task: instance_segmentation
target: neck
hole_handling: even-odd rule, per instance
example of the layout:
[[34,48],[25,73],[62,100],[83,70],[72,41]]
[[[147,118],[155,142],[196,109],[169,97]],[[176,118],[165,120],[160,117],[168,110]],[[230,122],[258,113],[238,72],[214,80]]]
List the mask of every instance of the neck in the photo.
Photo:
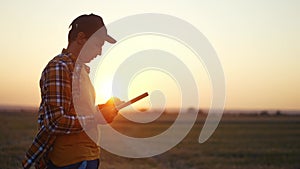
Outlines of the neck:
[[74,42],[70,42],[67,47],[67,51],[71,53],[73,53],[71,54],[77,58],[82,48],[82,45],[80,45],[77,43],[75,42],[77,41],[72,41]]

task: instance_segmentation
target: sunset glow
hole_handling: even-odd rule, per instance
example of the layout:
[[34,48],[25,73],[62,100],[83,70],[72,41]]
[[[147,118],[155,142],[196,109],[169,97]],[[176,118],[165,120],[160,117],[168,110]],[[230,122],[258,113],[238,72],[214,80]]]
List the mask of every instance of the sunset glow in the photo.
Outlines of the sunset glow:
[[[79,15],[85,13],[93,13],[102,15],[106,24],[112,23],[121,18],[135,14],[146,13],[159,13],[166,14],[180,18],[193,25],[205,36],[215,49],[223,68],[226,80],[226,109],[279,109],[300,110],[300,80],[299,76],[300,68],[300,52],[299,47],[300,31],[300,1],[273,1],[269,0],[263,1],[228,1],[224,2],[214,1],[199,1],[193,0],[188,2],[176,1],[170,4],[166,2],[154,1],[149,2],[143,1],[136,2],[135,7],[126,2],[98,1],[91,1],[83,5],[72,1],[55,2],[19,1],[2,1],[0,17],[3,23],[1,30],[1,56],[0,76],[2,80],[0,88],[0,105],[38,106],[40,102],[39,78],[43,69],[49,61],[67,46],[67,36],[69,23]],[[210,78],[201,62],[195,62],[193,52],[183,46],[173,38],[153,35],[145,35],[126,39],[117,39],[119,44],[109,46],[116,48],[109,53],[106,61],[111,64],[100,66],[102,72],[96,77],[94,83],[97,95],[97,103],[104,103],[111,95],[111,84],[113,73],[117,68],[121,59],[141,50],[156,48],[162,49],[182,59],[195,75],[195,80],[198,86],[201,107],[206,108],[210,105],[212,92]],[[133,97],[146,91],[160,90],[168,98],[166,102],[168,107],[176,107],[180,102],[180,91],[174,81],[161,72],[149,72],[145,71],[137,75],[129,86],[128,97]],[[163,80],[165,84],[161,83],[154,84],[150,82]],[[66,6],[70,6],[73,10],[65,10]]]

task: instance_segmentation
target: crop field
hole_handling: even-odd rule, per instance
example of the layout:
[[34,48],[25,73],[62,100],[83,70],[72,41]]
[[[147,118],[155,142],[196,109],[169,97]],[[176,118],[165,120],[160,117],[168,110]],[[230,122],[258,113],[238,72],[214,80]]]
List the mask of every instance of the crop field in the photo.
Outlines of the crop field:
[[[272,116],[244,115],[224,115],[217,129],[210,139],[204,143],[199,144],[198,139],[201,130],[205,119],[205,115],[200,115],[189,134],[176,146],[170,150],[160,155],[149,158],[136,159],[121,157],[102,150],[101,155],[101,169],[265,169],[300,169],[300,115],[289,116],[285,115]],[[31,112],[0,112],[0,169],[14,169],[21,168],[21,161],[24,156],[25,152],[31,143],[36,132],[37,125],[36,120],[36,114]],[[163,115],[157,120],[148,124],[138,124],[127,121],[120,117],[112,124],[115,129],[129,136],[140,137],[146,137],[153,136],[167,129],[173,122],[177,115]]]

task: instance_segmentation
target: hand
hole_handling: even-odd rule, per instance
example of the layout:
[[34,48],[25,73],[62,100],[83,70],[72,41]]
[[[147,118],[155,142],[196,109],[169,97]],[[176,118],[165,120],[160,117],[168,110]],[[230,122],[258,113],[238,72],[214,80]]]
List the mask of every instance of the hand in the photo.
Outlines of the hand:
[[103,105],[108,106],[115,106],[115,107],[125,102],[123,100],[122,102],[119,98],[115,97],[112,97]]
[[[105,105],[98,105],[100,111],[102,115],[107,123],[111,123],[118,114],[118,110],[116,109],[114,105],[107,105],[103,104]],[[99,119],[98,119],[100,123],[104,121],[102,120],[100,120],[102,119],[101,117],[99,114],[98,118],[101,118],[101,119]]]
[[[113,97],[111,98],[104,104],[102,104],[98,105],[98,107],[102,114],[104,118],[107,123],[111,123],[118,114],[118,110],[116,108],[117,105],[124,103],[124,102],[119,99],[120,98]],[[98,121],[102,121],[104,120],[100,120]]]

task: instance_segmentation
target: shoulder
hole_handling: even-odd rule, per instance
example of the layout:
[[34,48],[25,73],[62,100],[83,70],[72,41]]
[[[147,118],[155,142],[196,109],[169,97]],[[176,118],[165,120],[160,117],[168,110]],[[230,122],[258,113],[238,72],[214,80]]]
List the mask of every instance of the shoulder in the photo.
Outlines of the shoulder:
[[56,56],[51,60],[50,60],[43,70],[41,74],[40,81],[40,86],[42,86],[46,84],[49,85],[50,83],[53,84],[53,82],[59,81],[63,81],[63,83],[68,83],[70,79],[72,79],[74,64],[69,56],[65,54],[61,54]]
[[60,70],[72,72],[73,70],[74,64],[68,55],[64,54],[60,54],[56,56],[51,60],[50,60],[43,71],[43,72],[48,71],[56,70]]

